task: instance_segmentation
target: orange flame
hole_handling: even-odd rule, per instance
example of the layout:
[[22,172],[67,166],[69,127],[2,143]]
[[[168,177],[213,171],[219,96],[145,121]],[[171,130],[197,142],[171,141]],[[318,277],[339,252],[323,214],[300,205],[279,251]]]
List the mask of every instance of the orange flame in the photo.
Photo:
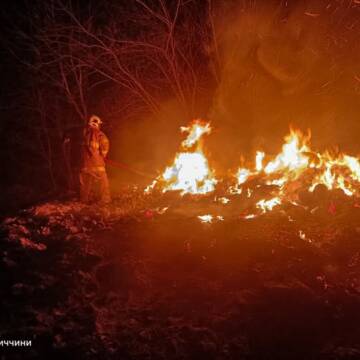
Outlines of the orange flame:
[[148,191],[160,183],[163,192],[173,190],[177,190],[181,191],[181,196],[187,193],[194,194],[204,194],[213,191],[217,182],[212,171],[209,167],[208,162],[203,152],[201,140],[202,136],[211,132],[210,124],[201,120],[195,120],[187,127],[181,127],[181,131],[189,134],[182,143],[183,151],[177,154],[172,165],[166,168],[162,175],[151,185],[145,190]]
[[[257,151],[253,168],[240,167],[235,175],[236,182],[226,190],[231,194],[241,194],[248,198],[253,197],[254,189],[246,185],[251,179],[259,179],[259,184],[271,185],[272,198],[268,200],[262,199],[256,202],[256,207],[263,213],[269,212],[285,201],[295,204],[297,199],[294,195],[298,189],[302,188],[312,192],[318,185],[323,184],[328,190],[340,189],[348,196],[360,196],[360,160],[356,157],[345,154],[334,155],[326,151],[322,153],[313,151],[310,146],[310,131],[306,136],[298,130],[291,129],[289,134],[285,137],[281,152],[275,156],[270,157],[261,151]],[[173,164],[167,167],[163,173],[145,190],[149,191],[157,186],[164,192],[174,190],[180,191],[181,195],[186,194],[204,194],[214,191],[217,181],[202,148],[202,140],[204,135],[212,133],[210,124],[201,120],[194,120],[189,126],[180,128],[182,132],[187,133],[187,137],[181,143],[182,151],[176,154]],[[216,201],[225,204],[231,200],[220,196]],[[211,222],[213,218],[207,216],[200,220]]]
[[293,189],[290,185],[301,178],[303,184],[309,191],[313,191],[317,185],[322,184],[329,190],[336,189],[341,189],[347,196],[358,195],[360,186],[360,162],[358,158],[343,154],[341,154],[335,157],[330,155],[329,152],[319,153],[312,151],[309,145],[310,135],[310,131],[307,136],[296,130],[291,130],[289,135],[286,136],[282,151],[271,160],[267,162],[264,161],[266,157],[264,152],[257,151],[255,161],[255,169],[240,168],[236,174],[236,185],[229,188],[229,192],[240,194],[243,189],[239,186],[244,186],[250,177],[258,176],[259,178],[264,180],[265,184],[277,187],[273,192],[275,196],[272,200],[260,200],[256,205],[263,213],[271,210],[285,199],[291,202],[291,195],[288,193]]

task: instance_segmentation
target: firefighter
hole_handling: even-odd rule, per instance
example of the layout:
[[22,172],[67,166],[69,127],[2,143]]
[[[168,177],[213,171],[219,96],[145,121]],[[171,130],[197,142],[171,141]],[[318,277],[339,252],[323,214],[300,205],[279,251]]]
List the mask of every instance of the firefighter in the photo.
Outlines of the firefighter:
[[107,203],[111,202],[109,184],[105,167],[105,159],[109,150],[109,141],[105,134],[100,129],[102,122],[98,116],[92,115],[89,120],[87,125],[83,131],[83,137],[81,153],[80,188],[80,201],[87,203],[92,199],[93,194],[98,193],[100,202],[103,203]]

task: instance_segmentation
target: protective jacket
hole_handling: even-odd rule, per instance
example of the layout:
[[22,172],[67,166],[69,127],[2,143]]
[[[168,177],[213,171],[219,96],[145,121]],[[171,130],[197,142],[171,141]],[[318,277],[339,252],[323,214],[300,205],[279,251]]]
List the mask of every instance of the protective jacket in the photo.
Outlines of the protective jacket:
[[93,127],[87,126],[83,131],[82,157],[82,164],[81,168],[90,170],[102,168],[105,168],[105,159],[108,153],[109,149],[109,141],[107,137],[100,129]]
[[83,130],[82,154],[82,164],[80,174],[80,200],[83,202],[88,203],[94,195],[100,198],[101,203],[109,203],[111,199],[110,192],[109,183],[106,172],[105,165],[105,159],[109,150],[109,141],[105,134],[98,128],[89,126]]

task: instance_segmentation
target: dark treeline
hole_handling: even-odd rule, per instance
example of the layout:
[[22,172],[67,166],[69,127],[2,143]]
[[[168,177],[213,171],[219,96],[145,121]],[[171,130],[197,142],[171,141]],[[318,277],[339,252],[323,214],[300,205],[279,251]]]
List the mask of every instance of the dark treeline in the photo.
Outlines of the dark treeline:
[[14,192],[21,193],[20,189],[29,186],[36,191],[59,191],[66,187],[66,166],[61,144],[64,131],[73,126],[84,124],[93,112],[106,119],[106,129],[110,133],[122,123],[134,121],[144,114],[157,114],[164,100],[174,98],[190,118],[195,113],[203,90],[213,81],[213,66],[209,64],[209,54],[212,38],[208,15],[211,10],[211,2],[199,2],[179,0],[169,1],[66,1],[52,0],[43,2],[24,1],[13,5],[9,4],[2,9],[2,68],[3,72],[1,133],[3,138],[0,151],[6,174],[2,178],[3,186],[14,188]]
[[15,2],[5,1],[1,10],[1,97],[0,155],[3,173],[1,183],[9,201],[19,197],[24,200],[32,190],[36,194],[62,193],[67,186],[67,168],[61,143],[64,131],[74,126],[83,124],[92,113],[105,119],[104,129],[111,139],[110,157],[132,163],[141,170],[154,174],[171,160],[178,145],[178,127],[195,117],[207,117],[215,130],[207,140],[209,159],[219,175],[239,165],[241,154],[252,159],[256,149],[263,149],[269,153],[276,153],[291,123],[305,130],[311,127],[315,147],[323,148],[338,144],[345,151],[355,154],[359,151],[357,136],[360,130],[359,115],[360,75],[359,21],[360,6],[358,1],[316,0],[272,1],[234,0],[225,1],[215,0],[193,1],[189,0],[73,1],[58,0],[38,1],[23,0]]

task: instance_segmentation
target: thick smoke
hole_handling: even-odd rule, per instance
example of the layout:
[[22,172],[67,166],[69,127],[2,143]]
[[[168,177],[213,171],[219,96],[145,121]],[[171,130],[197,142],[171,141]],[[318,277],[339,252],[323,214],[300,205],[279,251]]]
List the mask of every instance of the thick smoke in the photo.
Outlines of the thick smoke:
[[116,170],[112,171],[114,177],[118,177],[118,183],[127,182],[135,179],[137,183],[148,184],[151,182],[151,177],[155,178],[173,159],[175,154],[178,151],[182,138],[178,128],[188,122],[188,117],[182,110],[181,106],[175,101],[163,102],[159,113],[146,116],[140,116],[132,121],[124,122],[117,132],[117,136],[113,137],[113,148],[111,154],[114,158],[128,165],[130,168],[145,174],[149,177],[138,175],[132,171],[126,170],[122,171]]
[[211,111],[209,116],[218,129],[216,136],[211,139],[212,150],[221,166],[225,169],[230,166],[236,166],[242,153],[247,157],[252,155],[256,149],[262,148],[270,153],[278,151],[284,134],[288,131],[290,123],[303,129],[311,128],[313,136],[312,143],[316,146],[325,147],[337,144],[343,149],[355,152],[359,152],[357,137],[360,132],[359,116],[360,112],[359,101],[360,78],[359,59],[359,6],[352,2],[324,1],[277,1],[220,3],[214,13],[215,37],[213,54],[217,56],[220,79]]
[[[343,150],[355,154],[360,152],[357,139],[360,132],[359,116],[360,112],[359,97],[360,92],[359,5],[354,2],[324,1],[222,1],[212,4],[211,11],[206,12],[212,40],[207,44],[198,44],[203,47],[208,47],[208,62],[199,70],[208,75],[202,85],[206,99],[196,99],[202,101],[201,110],[191,114],[174,99],[166,98],[162,105],[159,114],[140,117],[121,126],[113,142],[116,146],[112,151],[115,158],[152,175],[160,171],[172,161],[181,141],[179,127],[188,123],[192,117],[202,117],[211,121],[214,132],[204,140],[210,161],[219,176],[239,166],[242,157],[253,161],[255,150],[261,149],[271,154],[279,151],[284,135],[288,132],[290,124],[305,131],[310,127],[312,134],[312,143],[315,148],[323,149],[337,144]],[[132,173],[115,171],[123,177]]]

